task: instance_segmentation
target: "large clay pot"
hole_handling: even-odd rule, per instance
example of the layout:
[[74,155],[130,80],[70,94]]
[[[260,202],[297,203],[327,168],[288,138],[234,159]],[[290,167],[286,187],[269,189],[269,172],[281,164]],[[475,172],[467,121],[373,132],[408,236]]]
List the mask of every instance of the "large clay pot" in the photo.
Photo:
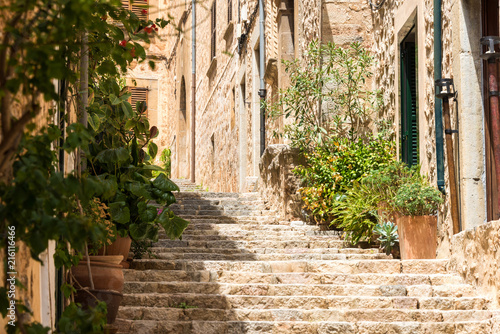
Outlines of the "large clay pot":
[[400,216],[397,220],[400,248],[401,260],[414,259],[436,259],[437,241],[437,216]]
[[95,290],[89,289],[87,290],[77,290],[75,297],[75,302],[82,304],[82,308],[86,309],[90,307],[94,307],[97,303],[96,297],[100,301],[104,301],[107,306],[107,324],[113,324],[117,316],[119,306],[123,298],[123,294],[116,291],[104,290]]
[[125,237],[122,237],[118,235],[116,240],[110,245],[107,245],[104,249],[104,247],[99,250],[99,255],[123,255],[123,260],[121,263],[123,268],[128,268],[130,264],[126,261],[128,257],[130,251],[132,240],[129,236]]
[[[121,293],[124,285],[124,277],[122,267],[120,264],[115,264],[103,262],[97,262],[91,261],[90,264],[93,282],[95,290],[114,290]],[[78,284],[74,284],[76,288],[83,287],[90,287],[90,282],[88,273],[86,260],[81,260],[79,264],[71,269],[73,275]]]

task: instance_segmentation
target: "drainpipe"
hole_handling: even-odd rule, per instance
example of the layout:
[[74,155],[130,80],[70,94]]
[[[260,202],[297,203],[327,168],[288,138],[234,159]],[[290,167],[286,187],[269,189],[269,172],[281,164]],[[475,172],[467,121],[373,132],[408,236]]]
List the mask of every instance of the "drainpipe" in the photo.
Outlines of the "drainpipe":
[[487,60],[488,95],[489,97],[490,127],[490,131],[493,143],[493,151],[496,175],[497,188],[496,190],[499,195],[496,203],[498,211],[500,211],[500,97],[498,81],[498,70],[497,61],[500,57],[500,53],[495,51],[495,45],[500,44],[500,37],[494,36],[487,36],[480,39],[481,44],[487,47],[487,51],[481,55],[482,59]]
[[[435,127],[436,149],[437,180],[438,189],[443,193],[445,192],[444,169],[443,129],[442,100],[435,96]],[[434,0],[434,80],[440,80],[442,71],[442,12],[441,10],[442,0]]]
[[260,28],[260,43],[259,47],[260,51],[259,53],[260,59],[260,87],[258,95],[260,96],[261,103],[260,108],[260,153],[262,157],[265,149],[265,110],[263,104],[266,94],[265,84],[264,80],[265,72],[265,42],[264,19],[264,5],[263,0],[259,0],[259,6]]
[[195,118],[196,111],[196,0],[192,0],[192,99],[191,122],[191,162],[190,166],[191,182],[195,184],[195,151],[196,117]]

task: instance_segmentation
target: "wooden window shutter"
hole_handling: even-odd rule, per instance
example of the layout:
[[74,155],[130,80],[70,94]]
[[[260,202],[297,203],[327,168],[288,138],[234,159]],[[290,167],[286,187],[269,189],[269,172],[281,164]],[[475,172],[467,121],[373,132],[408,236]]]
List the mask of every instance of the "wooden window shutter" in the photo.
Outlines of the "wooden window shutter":
[[212,4],[211,13],[211,59],[215,58],[216,56],[216,0],[214,0],[214,3]]
[[148,109],[146,112],[146,117],[148,117],[148,112],[149,108],[148,101],[148,89],[144,87],[128,87],[128,91],[132,94],[130,98],[129,99],[129,103],[131,103],[133,110],[136,111],[136,106],[137,102],[144,101],[148,107]]
[[[133,3],[132,4],[130,0],[122,0],[122,6],[127,9],[131,11],[140,19],[148,21],[149,17],[149,0],[139,0],[133,1]],[[143,11],[145,8],[147,11],[144,15]]]
[[416,60],[416,50],[414,42],[407,42],[403,41],[401,44],[401,136],[402,160],[409,166],[417,165],[419,161],[418,153],[419,149],[417,107],[417,82],[416,77],[417,73]]

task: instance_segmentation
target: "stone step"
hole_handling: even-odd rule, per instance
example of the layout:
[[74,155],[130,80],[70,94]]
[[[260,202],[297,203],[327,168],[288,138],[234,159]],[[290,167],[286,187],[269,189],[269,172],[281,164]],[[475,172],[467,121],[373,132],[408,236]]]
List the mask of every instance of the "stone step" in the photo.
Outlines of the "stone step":
[[303,231],[316,232],[320,233],[322,231],[317,231],[317,227],[310,225],[298,226],[286,225],[282,225],[278,223],[270,224],[248,220],[249,221],[243,221],[239,225],[237,220],[229,219],[222,221],[215,219],[217,220],[191,220],[190,223],[186,229],[186,233],[191,230],[216,231],[238,231],[243,230],[258,231]]
[[278,221],[270,215],[238,216],[216,215],[188,215],[180,214],[178,216],[193,223],[201,223],[224,224],[232,223],[239,224],[254,224],[258,223],[271,224],[278,224]]
[[163,270],[174,270],[197,271],[203,270],[216,271],[233,271],[255,273],[282,273],[293,272],[316,273],[333,273],[356,274],[364,273],[407,274],[443,274],[447,273],[447,261],[443,260],[410,260],[406,261],[392,260],[362,260],[314,261],[209,261],[175,260],[147,259],[134,260],[131,267],[137,270],[146,270],[150,269]]
[[275,212],[270,210],[246,209],[238,209],[234,210],[228,209],[215,209],[213,208],[208,210],[173,210],[177,215],[186,219],[192,219],[196,217],[208,219],[221,216],[232,217],[246,217],[244,218],[253,217],[262,217],[264,218],[273,216],[274,218]]
[[218,201],[218,203],[185,203],[177,202],[169,206],[169,208],[177,212],[187,211],[210,210],[254,210],[258,210],[262,211],[267,209],[265,204],[261,201],[249,202],[247,201],[243,202],[233,201],[235,202],[222,201]]
[[245,284],[344,284],[414,285],[428,285],[463,284],[462,278],[451,274],[381,274],[368,273],[356,274],[334,273],[321,274],[317,273],[253,273],[230,271],[211,271],[205,270],[201,271],[167,270],[135,270],[130,269],[124,270],[125,282],[203,282],[222,283]]
[[261,200],[259,193],[234,193],[212,192],[174,192],[175,197],[180,199],[184,199],[188,198],[195,199],[241,199],[249,201],[254,200]]
[[245,248],[249,249],[256,248],[276,248],[280,249],[289,248],[341,248],[348,245],[345,241],[339,240],[328,240],[330,239],[311,241],[287,241],[265,240],[241,241],[222,240],[208,241],[202,241],[170,240],[162,239],[152,245],[155,247],[194,247],[205,248]]
[[214,261],[218,260],[235,261],[280,261],[303,260],[344,260],[367,259],[392,259],[391,255],[387,256],[385,253],[363,254],[342,254],[338,253],[334,254],[311,254],[307,253],[303,254],[284,254],[274,253],[266,254],[244,253],[229,254],[211,253],[186,253],[158,252],[154,252],[155,258],[169,260],[205,260]]
[[[225,241],[223,240],[232,241],[280,241],[287,240],[302,241],[341,240],[341,237],[337,235],[332,236],[326,235],[321,235],[309,236],[292,232],[287,235],[280,235],[280,233],[270,233],[266,234],[264,230],[263,233],[255,233],[249,232],[245,234],[241,233],[238,235],[231,236],[229,232],[222,235],[212,234],[214,235],[192,234],[189,231],[181,236],[183,241],[218,241],[216,240]],[[158,235],[160,239],[167,238],[163,232]]]
[[303,296],[307,295],[316,296],[334,295],[341,296],[361,296],[384,297],[394,296],[407,297],[453,297],[457,298],[464,297],[474,297],[474,291],[470,285],[462,284],[453,284],[437,286],[425,285],[380,285],[344,284],[340,285],[330,284],[235,284],[227,283],[223,284],[215,283],[181,282],[126,282],[124,286],[124,293],[160,293],[187,293],[210,294],[237,295],[282,296]]
[[365,248],[367,249],[359,248],[254,248],[250,249],[238,248],[217,248],[195,247],[150,247],[151,251],[155,253],[199,253],[222,254],[269,254],[312,255],[321,255],[344,254],[349,255],[380,254],[380,250],[377,248]]
[[299,309],[303,310],[324,309],[410,309],[433,310],[486,310],[490,304],[487,298],[475,297],[456,298],[452,297],[404,297],[398,296],[394,297],[350,296],[273,296],[237,295],[205,294],[189,293],[161,294],[156,293],[141,293],[125,294],[121,306],[148,307],[160,307],[169,308],[184,304],[199,308],[220,309],[250,309],[254,310],[275,309]]
[[[188,229],[183,233],[182,238],[185,240],[189,238],[202,237],[210,237],[214,236],[223,237],[239,238],[256,237],[279,237],[283,239],[288,239],[298,237],[318,238],[319,237],[335,239],[341,239],[341,233],[334,231],[318,231],[301,229],[303,230],[267,230],[263,229],[255,230],[204,230]],[[160,233],[160,236],[165,234]]]
[[[491,321],[487,320],[461,321],[457,322],[441,321],[432,321],[420,322],[420,319],[414,320],[378,322],[374,321],[363,321],[355,318],[351,321],[346,319],[327,321],[310,322],[306,321],[279,321],[275,322],[269,321],[178,321],[166,321],[142,320],[138,321],[117,319],[120,333],[163,334],[167,333],[184,334],[240,334],[244,333],[251,334],[357,334],[463,334],[493,334]],[[404,318],[412,319],[410,315]],[[421,313],[415,313],[416,317]]]

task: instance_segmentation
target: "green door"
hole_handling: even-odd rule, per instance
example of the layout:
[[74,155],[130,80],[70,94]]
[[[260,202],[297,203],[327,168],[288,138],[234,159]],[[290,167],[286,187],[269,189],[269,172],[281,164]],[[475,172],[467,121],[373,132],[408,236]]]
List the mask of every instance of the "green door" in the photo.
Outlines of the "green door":
[[419,152],[418,141],[418,117],[417,94],[417,75],[416,50],[414,38],[414,34],[410,33],[403,41],[400,46],[401,52],[401,160],[405,162],[409,167],[419,163],[418,150]]

